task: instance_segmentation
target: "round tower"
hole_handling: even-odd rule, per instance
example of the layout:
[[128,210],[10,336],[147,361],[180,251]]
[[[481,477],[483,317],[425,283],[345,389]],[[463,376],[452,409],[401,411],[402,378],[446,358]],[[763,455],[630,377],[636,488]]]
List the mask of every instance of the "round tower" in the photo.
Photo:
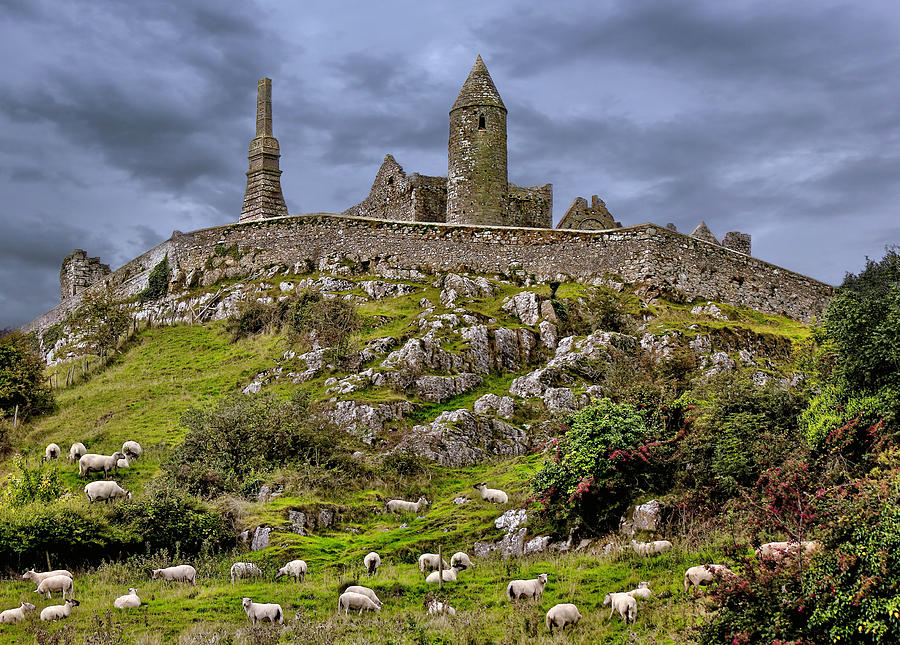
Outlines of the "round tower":
[[488,225],[505,225],[508,200],[507,147],[507,111],[480,54],[450,111],[447,193],[447,222]]

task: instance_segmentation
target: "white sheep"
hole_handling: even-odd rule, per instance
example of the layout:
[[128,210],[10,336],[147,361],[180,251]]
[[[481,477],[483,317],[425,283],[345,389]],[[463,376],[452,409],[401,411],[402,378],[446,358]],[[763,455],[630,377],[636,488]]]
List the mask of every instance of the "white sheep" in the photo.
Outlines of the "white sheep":
[[436,570],[427,575],[425,579],[425,583],[439,583],[442,578],[444,582],[452,582],[457,581],[460,569],[456,567],[451,567],[440,572]]
[[684,591],[687,592],[692,584],[694,592],[702,585],[707,585],[717,580],[717,578],[735,575],[725,565],[715,564],[708,564],[690,567],[684,574]]
[[56,443],[51,443],[46,446],[45,451],[45,455],[43,461],[55,460],[59,458],[61,451],[59,447]]
[[155,580],[160,578],[166,581],[185,582],[189,582],[196,587],[196,577],[197,573],[195,568],[190,565],[178,565],[160,569],[153,569],[151,573],[151,579]]
[[660,540],[648,542],[638,542],[632,539],[631,546],[635,553],[642,556],[650,556],[664,553],[672,549],[673,545],[669,540]]
[[345,592],[355,593],[363,595],[367,597],[375,603],[379,608],[382,607],[382,602],[374,591],[368,587],[357,585],[352,585],[347,587],[344,591]]
[[44,572],[36,572],[33,568],[22,575],[22,580],[26,579],[30,580],[36,584],[38,584],[47,578],[60,575],[67,576],[74,579],[74,575],[67,570],[55,570]]
[[380,607],[373,602],[369,597],[358,593],[350,592],[345,592],[340,595],[338,603],[338,615],[343,610],[345,615],[349,614],[349,610],[359,610],[359,616],[365,610],[380,612]]
[[612,617],[614,612],[618,612],[621,618],[626,624],[630,622],[634,623],[636,619],[637,605],[636,599],[627,593],[608,593],[604,598],[603,606],[611,605],[611,610],[607,620]]
[[138,597],[136,588],[129,588],[128,594],[119,597],[114,600],[114,607],[119,609],[126,608],[136,608],[141,606],[141,599]]
[[426,571],[437,570],[439,567],[439,563],[445,569],[451,568],[446,561],[441,558],[436,554],[430,553],[424,553],[418,557],[418,566],[423,575],[426,575]]
[[237,562],[232,565],[230,569],[231,583],[234,584],[236,580],[244,578],[261,577],[262,573],[259,567],[255,564],[247,562]]
[[386,504],[387,511],[394,512],[418,513],[422,507],[427,506],[429,503],[425,497],[420,496],[416,502],[411,502],[400,499],[395,499],[389,500]]
[[504,504],[508,503],[508,496],[503,490],[487,488],[485,482],[481,482],[472,487],[480,491],[481,498],[486,501],[497,504]]
[[130,440],[123,443],[121,451],[123,454],[131,459],[138,459],[142,454],[142,447],[138,442]]
[[649,583],[645,581],[641,581],[636,589],[626,592],[630,595],[635,598],[648,599],[652,596],[652,592],[649,588]]
[[474,568],[474,565],[468,555],[463,552],[456,552],[451,558],[450,562],[451,566],[455,567],[461,570]]
[[296,582],[304,582],[308,569],[307,563],[303,560],[297,559],[289,562],[281,568],[278,571],[275,576],[275,581],[282,576],[289,576],[294,577]]
[[446,603],[433,599],[429,602],[427,609],[427,615],[444,615],[455,616],[457,611]]
[[548,574],[541,572],[535,579],[525,580],[513,580],[508,584],[506,592],[507,597],[511,600],[516,600],[524,598],[532,599],[536,600],[541,597],[545,586],[548,580]]
[[761,559],[766,558],[768,559],[779,560],[786,555],[794,555],[801,551],[804,555],[808,555],[816,551],[821,547],[820,543],[813,541],[780,541],[763,544],[755,550],[756,556]]
[[122,488],[117,482],[109,480],[100,480],[88,483],[83,489],[90,503],[101,501],[108,502],[118,499],[131,499],[133,494]]
[[74,463],[75,461],[79,460],[82,455],[86,454],[86,448],[82,442],[76,442],[71,445],[67,460]]
[[371,552],[365,556],[364,560],[364,564],[370,576],[375,574],[381,563],[381,559],[378,553],[374,552]]
[[245,611],[254,626],[259,622],[264,622],[268,620],[273,626],[276,622],[283,625],[283,619],[284,613],[280,604],[274,603],[256,603],[247,597],[242,597],[242,604]]
[[43,609],[40,614],[40,619],[43,621],[51,621],[66,619],[71,613],[72,608],[80,604],[80,602],[70,597],[63,605],[57,605],[49,606]]
[[117,464],[117,468],[129,468],[131,463],[128,457],[127,456],[122,458],[118,459]]
[[20,607],[6,610],[0,612],[0,624],[15,624],[25,620],[26,614],[35,610],[35,605],[27,602],[22,602]]
[[39,584],[35,592],[45,596],[51,598],[53,592],[61,592],[62,597],[66,598],[67,592],[70,598],[74,596],[74,583],[71,577],[64,575],[57,575],[45,578]]
[[553,628],[556,627],[564,631],[565,627],[568,625],[576,626],[582,617],[575,605],[570,603],[562,603],[554,606],[546,613],[546,625],[550,633],[553,634]]
[[79,460],[79,475],[83,477],[88,474],[94,471],[104,471],[104,476],[108,476],[110,470],[115,471],[117,468],[118,460],[125,456],[120,452],[116,452],[110,456],[88,453],[81,456]]

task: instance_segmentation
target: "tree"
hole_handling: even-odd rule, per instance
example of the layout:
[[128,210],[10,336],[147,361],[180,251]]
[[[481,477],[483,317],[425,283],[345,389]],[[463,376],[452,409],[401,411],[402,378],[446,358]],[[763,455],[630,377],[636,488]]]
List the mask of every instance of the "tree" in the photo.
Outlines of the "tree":
[[130,321],[129,315],[114,298],[109,289],[101,292],[87,292],[75,316],[75,320],[85,332],[85,339],[90,346],[92,352],[102,359],[115,351],[118,345],[119,340],[128,328]]
[[52,409],[55,404],[49,387],[45,381],[44,373],[45,365],[42,359],[34,350],[28,337],[16,330],[0,338],[0,415],[11,415],[18,405],[20,416],[30,416]]

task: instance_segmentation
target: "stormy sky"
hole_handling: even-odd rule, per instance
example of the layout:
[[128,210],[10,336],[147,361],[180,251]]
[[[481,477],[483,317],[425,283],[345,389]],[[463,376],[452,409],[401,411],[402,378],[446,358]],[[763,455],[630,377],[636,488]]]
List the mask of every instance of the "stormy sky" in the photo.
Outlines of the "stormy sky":
[[364,198],[384,154],[391,153],[408,172],[445,176],[449,109],[478,53],[482,54],[509,111],[509,179],[520,185],[552,183],[557,221],[573,198],[598,193],[622,224],[673,222],[686,233],[703,219],[718,237],[733,229],[753,234],[753,255],[833,284],[900,241],[900,6],[895,1],[649,2],[534,2],[310,1],[288,3],[157,0],[148,3],[113,0],[0,0],[0,328],[24,323],[59,302],[59,262],[75,247],[117,267],[173,233],[236,221],[240,212],[250,140],[254,132],[256,79],[273,78],[275,134],[281,143],[284,192],[290,213],[341,211]]

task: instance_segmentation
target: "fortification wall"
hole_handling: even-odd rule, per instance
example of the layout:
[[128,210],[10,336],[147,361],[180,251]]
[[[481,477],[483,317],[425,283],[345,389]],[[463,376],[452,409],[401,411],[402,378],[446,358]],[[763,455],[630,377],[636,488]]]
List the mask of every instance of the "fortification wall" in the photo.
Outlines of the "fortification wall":
[[547,184],[535,187],[521,187],[508,183],[508,207],[505,225],[532,228],[552,228],[552,184]]

